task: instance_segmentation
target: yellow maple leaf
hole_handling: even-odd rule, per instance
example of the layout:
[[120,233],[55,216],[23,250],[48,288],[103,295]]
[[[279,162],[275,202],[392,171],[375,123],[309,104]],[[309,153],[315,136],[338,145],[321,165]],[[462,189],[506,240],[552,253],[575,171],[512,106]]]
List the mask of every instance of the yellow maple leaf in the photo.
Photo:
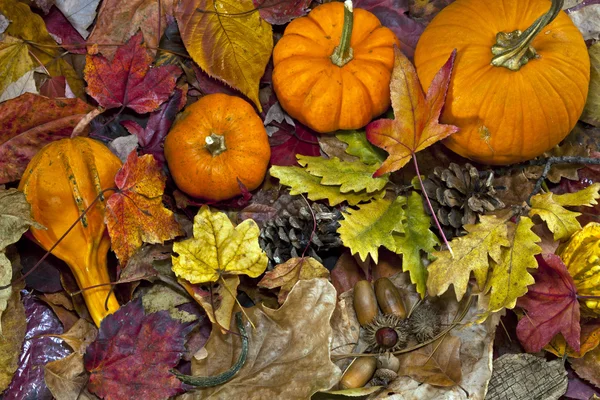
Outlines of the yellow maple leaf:
[[482,215],[478,224],[464,226],[468,234],[462,237],[456,238],[450,243],[454,253],[454,257],[447,251],[432,253],[436,259],[428,268],[429,275],[427,282],[427,287],[430,295],[436,296],[445,292],[451,284],[454,285],[455,295],[459,302],[466,292],[471,273],[473,273],[479,287],[484,288],[489,270],[489,257],[499,264],[502,254],[502,247],[510,247],[506,223],[507,217],[501,218],[491,215]]
[[245,274],[251,277],[257,277],[265,271],[268,261],[267,257],[258,244],[259,228],[253,220],[249,219],[244,221],[235,228],[225,213],[212,211],[208,206],[202,206],[195,217],[193,231],[194,237],[174,244],[173,251],[179,255],[172,257],[173,264],[172,269],[177,276],[194,284],[198,283],[215,282],[225,274]]

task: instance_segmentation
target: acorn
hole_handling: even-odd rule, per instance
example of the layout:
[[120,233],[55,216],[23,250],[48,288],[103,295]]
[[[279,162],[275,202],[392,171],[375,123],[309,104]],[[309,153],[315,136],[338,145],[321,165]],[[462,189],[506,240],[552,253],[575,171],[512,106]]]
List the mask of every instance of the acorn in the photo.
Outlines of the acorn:
[[369,324],[378,314],[377,298],[370,282],[366,280],[361,280],[356,283],[354,287],[354,295],[353,299],[355,311],[359,322],[363,327]]
[[377,363],[376,358],[371,356],[367,356],[365,357],[357,357],[348,367],[344,373],[340,381],[340,385],[341,389],[350,389],[363,387],[366,383],[370,381],[375,372]]
[[419,344],[434,338],[441,330],[441,320],[437,308],[428,302],[427,302],[420,305],[414,309],[408,321],[411,329],[411,332]]
[[401,295],[396,286],[387,278],[380,278],[375,281],[375,290],[376,296],[379,306],[384,314],[392,314],[404,319],[407,314]]
[[364,339],[369,348],[376,352],[396,351],[406,347],[410,332],[410,328],[407,321],[395,315],[378,315],[371,323],[365,326]]

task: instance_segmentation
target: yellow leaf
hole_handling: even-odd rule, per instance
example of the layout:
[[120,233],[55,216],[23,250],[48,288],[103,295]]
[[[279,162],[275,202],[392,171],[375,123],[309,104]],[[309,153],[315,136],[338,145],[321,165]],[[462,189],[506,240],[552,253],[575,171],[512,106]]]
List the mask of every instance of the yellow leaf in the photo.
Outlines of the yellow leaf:
[[399,196],[393,202],[386,199],[379,199],[363,205],[357,210],[348,209],[344,214],[344,220],[340,221],[340,226],[338,232],[343,243],[347,247],[351,250],[352,254],[358,253],[361,258],[364,262],[369,254],[376,264],[378,261],[378,247],[383,246],[393,251],[396,249],[396,242],[391,232],[404,233],[403,225],[404,213],[403,207],[406,203],[406,198]]
[[3,92],[11,83],[16,81],[22,76],[34,68],[35,66],[28,52],[27,45],[21,40],[5,35],[0,45],[0,71],[3,71],[0,76],[0,92]]
[[253,0],[192,0],[180,2],[175,13],[182,39],[186,48],[193,59],[202,69],[211,76],[221,80],[239,90],[255,103],[258,109],[262,111],[258,95],[260,79],[270,58],[273,47],[272,28],[255,10]]
[[289,293],[297,282],[301,280],[309,280],[315,278],[329,278],[329,271],[318,261],[311,257],[304,257],[300,258],[292,258],[284,263],[278,265],[271,271],[267,272],[263,278],[258,284],[259,286],[271,289],[277,287],[281,287],[278,296],[279,303],[283,304]]
[[208,206],[202,206],[194,220],[194,237],[174,244],[173,249],[179,256],[172,256],[173,264],[172,269],[177,276],[194,284],[198,283],[215,282],[224,274],[245,274],[251,277],[256,277],[263,273],[269,260],[258,244],[259,228],[253,220],[249,219],[244,221],[235,228],[225,213],[212,211]]
[[479,224],[465,225],[468,235],[453,239],[450,244],[454,253],[454,257],[447,251],[436,252],[432,255],[437,258],[428,268],[429,273],[427,287],[430,295],[436,296],[445,292],[452,283],[456,296],[459,301],[464,296],[472,271],[480,288],[484,288],[487,279],[489,268],[489,258],[499,263],[502,256],[502,247],[510,247],[506,222],[508,218],[501,218],[491,215],[482,215]]
[[541,249],[536,243],[542,240],[530,230],[534,225],[530,218],[525,217],[521,217],[516,227],[512,224],[512,230],[509,235],[509,239],[510,247],[502,252],[500,263],[494,263],[491,277],[486,286],[491,289],[491,294],[488,306],[488,312],[496,312],[503,308],[513,308],[516,304],[517,298],[522,296],[528,291],[527,286],[531,285],[535,282],[533,276],[528,272],[528,268],[537,269],[537,262],[534,255],[541,253]]
[[556,202],[557,203],[563,206],[586,206],[590,207],[599,203],[595,200],[600,198],[600,183],[595,183],[583,189],[576,192],[571,193],[567,193],[559,195],[554,195],[553,197]]

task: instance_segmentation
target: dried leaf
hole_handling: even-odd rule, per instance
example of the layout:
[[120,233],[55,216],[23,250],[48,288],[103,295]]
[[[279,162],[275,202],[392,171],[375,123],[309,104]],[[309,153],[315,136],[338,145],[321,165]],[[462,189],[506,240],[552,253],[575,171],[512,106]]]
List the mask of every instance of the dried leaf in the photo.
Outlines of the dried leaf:
[[600,347],[596,347],[595,349],[587,353],[584,357],[576,359],[572,358],[569,358],[569,362],[577,374],[584,379],[588,381],[597,387],[600,387]]
[[371,165],[374,164],[381,164],[386,159],[387,155],[383,150],[373,145],[367,140],[366,133],[361,130],[353,130],[349,131],[338,131],[335,135],[339,140],[347,144],[346,153],[359,158],[363,163]]
[[568,238],[575,232],[581,228],[580,223],[576,219],[581,213],[570,211],[562,206],[586,206],[590,207],[599,203],[595,200],[600,197],[600,183],[596,183],[584,189],[574,193],[569,193],[560,195],[556,195],[551,192],[536,195],[531,198],[531,204],[532,208],[529,212],[529,216],[539,215],[546,223],[549,229],[553,232],[555,240],[563,240]]
[[253,0],[253,4],[259,11],[261,17],[270,24],[282,25],[287,23],[296,18],[306,15],[310,4],[312,0],[289,0],[285,1],[277,0]]
[[303,168],[297,167],[286,167],[272,166],[269,173],[274,177],[279,179],[281,184],[286,186],[290,186],[290,194],[295,195],[306,193],[308,198],[313,201],[327,199],[331,207],[346,201],[351,205],[356,205],[362,202],[368,201],[374,198],[381,198],[384,192],[377,192],[369,194],[365,191],[357,193],[341,193],[339,187],[321,185],[321,178],[312,175]]
[[373,144],[386,150],[389,154],[387,158],[375,174],[377,176],[401,169],[416,153],[458,131],[456,126],[439,124],[438,120],[444,103],[456,54],[455,50],[434,78],[425,97],[414,66],[399,49],[395,49],[395,63],[390,86],[392,105],[394,111],[395,119],[381,119],[367,125],[366,132],[367,139]]
[[195,62],[209,75],[218,79],[239,90],[255,104],[260,112],[262,109],[258,95],[259,89],[259,82],[264,72],[273,48],[272,27],[255,12],[252,0],[193,0],[195,1],[180,2],[175,12],[183,41],[187,50]]
[[71,24],[61,11],[55,7],[50,9],[49,13],[43,17],[48,31],[55,39],[71,53],[80,54],[86,54],[86,43],[84,39]]
[[378,260],[378,248],[382,246],[392,249],[396,248],[395,240],[392,235],[393,232],[404,232],[403,220],[405,216],[403,208],[406,203],[406,197],[399,196],[393,201],[383,199],[379,199],[363,205],[357,210],[347,209],[344,213],[344,219],[340,221],[340,226],[338,232],[345,247],[348,247],[353,254],[357,253],[364,262],[369,254],[376,264]]
[[19,97],[0,104],[0,184],[20,179],[27,165],[33,156],[43,147],[50,142],[70,136],[74,128],[78,123],[93,108],[78,99],[51,99],[41,96],[27,93]]
[[505,308],[514,308],[517,299],[525,294],[528,286],[533,284],[534,280],[528,270],[537,268],[536,255],[541,253],[541,248],[536,243],[542,241],[531,229],[534,225],[530,218],[521,216],[516,226],[510,224],[511,230],[508,237],[510,248],[503,250],[499,263],[493,263],[491,275],[486,285],[491,292],[488,308],[488,312],[495,312]]
[[162,243],[184,233],[176,221],[172,212],[164,207],[162,203],[162,198],[166,180],[154,158],[150,154],[139,157],[134,150],[129,156],[127,161],[115,176],[115,183],[119,190],[110,196],[107,202],[106,222],[111,239],[112,247],[119,259],[121,265],[125,266],[132,255],[141,247],[142,243]]
[[406,219],[404,223],[404,233],[394,232],[393,235],[395,243],[394,252],[402,255],[402,266],[404,272],[409,271],[411,282],[416,285],[416,289],[423,299],[426,294],[427,269],[422,259],[422,252],[429,257],[434,251],[435,246],[439,245],[439,241],[436,235],[430,230],[431,218],[425,211],[421,196],[416,192],[412,192],[408,198],[406,212],[405,210]]
[[447,251],[432,253],[437,259],[428,266],[429,277],[427,283],[427,287],[430,295],[436,296],[445,292],[452,283],[457,300],[461,299],[466,292],[471,273],[473,273],[479,288],[484,288],[488,277],[489,265],[489,257],[498,264],[502,256],[502,247],[509,247],[506,219],[490,215],[481,215],[479,224],[465,225],[467,235],[453,239],[450,243],[454,253],[454,257]]
[[236,294],[240,281],[239,276],[235,275],[233,276],[227,276],[217,285],[213,285],[213,291],[204,290],[200,285],[193,285],[183,279],[179,279],[179,282],[186,290],[202,307],[205,311],[211,323],[216,324],[225,329],[229,329],[234,307],[237,303],[235,298],[230,294]]
[[280,287],[278,298],[280,304],[284,303],[289,293],[297,282],[301,280],[309,280],[315,278],[329,278],[329,271],[318,261],[311,257],[304,257],[300,258],[292,258],[282,264],[277,265],[273,270],[266,272],[264,276],[257,285],[269,289]]
[[184,343],[189,328],[170,318],[166,311],[145,315],[140,298],[122,307],[102,321],[97,339],[88,348],[84,356],[85,368],[91,373],[88,387],[90,391],[107,400],[128,398],[163,399],[183,392],[182,383],[168,371],[176,366],[182,354],[186,351]]
[[0,92],[3,92],[11,83],[15,82],[29,71],[33,70],[36,66],[30,56],[27,44],[23,40],[15,38],[6,34],[0,43],[0,71],[4,71],[0,76]]
[[178,277],[186,280],[193,284],[197,283],[216,282],[224,274],[245,274],[251,277],[256,277],[263,273],[267,266],[269,260],[258,244],[259,228],[253,220],[245,220],[235,228],[225,213],[212,211],[208,206],[202,206],[194,219],[194,237],[174,244],[173,249],[179,256],[173,256],[173,270]]
[[320,151],[318,139],[314,132],[298,123],[294,128],[294,132],[288,130],[280,129],[269,138],[269,142],[271,145],[271,164],[279,166],[292,166],[297,164],[296,155],[316,156],[320,156]]
[[356,260],[347,249],[346,249],[337,261],[331,273],[331,281],[336,289],[338,296],[353,288],[357,281],[365,279],[364,273],[362,271]]
[[[319,390],[329,389],[341,378],[341,371],[330,360],[330,352],[329,347],[332,336],[332,330],[329,322],[336,303],[336,291],[326,279],[300,280],[290,292],[286,301],[279,309],[274,310],[259,305],[246,310],[256,329],[247,328],[249,343],[249,350],[246,362],[239,372],[226,384],[211,388],[201,389],[195,394],[183,395],[182,399],[200,398],[205,399],[230,399],[241,398],[252,400],[271,398],[292,399],[306,399]],[[206,347],[209,356],[202,360],[192,360],[192,371],[194,375],[210,376],[218,374],[231,367],[233,360],[237,359],[241,345],[239,337],[229,334],[224,335],[214,328]]]
[[146,245],[137,250],[129,260],[126,266],[122,268],[119,277],[121,281],[130,281],[143,279],[150,280],[157,276],[161,273],[158,266],[161,262],[168,264],[166,271],[170,271],[172,247],[171,245]]
[[454,336],[448,335],[432,343],[399,357],[401,364],[398,374],[408,376],[422,383],[446,387],[457,385],[461,382],[462,376],[460,354],[461,340]]
[[560,357],[566,355],[571,358],[580,358],[600,345],[600,322],[596,318],[591,320],[580,323],[581,328],[580,343],[580,350],[578,351],[573,350],[566,342],[564,338],[561,334],[556,335],[548,345],[544,347],[544,350],[548,351]]
[[[547,174],[546,178],[553,183],[559,183],[563,177],[570,180],[579,180],[578,171],[579,169],[583,168],[583,165],[571,163],[553,164]],[[589,150],[586,146],[573,144],[574,143],[565,143],[559,147],[558,145],[543,154],[543,157],[589,157]],[[537,180],[543,172],[544,166],[532,166],[525,168],[524,173],[528,178]]]
[[600,125],[600,47],[600,43],[596,43],[588,48],[591,64],[591,73],[589,91],[585,107],[582,115],[580,119],[585,122],[596,126]]
[[85,40],[89,35],[88,28],[93,22],[96,17],[96,9],[100,1],[101,0],[55,0],[55,5],[63,14],[77,31]]
[[538,261],[538,269],[533,275],[536,283],[529,288],[529,292],[518,300],[517,305],[527,311],[526,315],[518,323],[516,332],[519,340],[527,352],[537,352],[547,345],[556,334],[561,333],[571,347],[577,351],[580,351],[580,311],[575,284],[566,267],[558,255],[550,254],[536,257]]
[[53,396],[57,399],[66,400],[78,400],[81,393],[88,381],[88,374],[84,367],[83,356],[78,353],[73,353],[62,359],[50,362],[44,366],[44,379]]
[[143,292],[142,301],[145,312],[149,314],[163,310],[167,311],[172,318],[183,323],[191,322],[197,320],[196,316],[178,308],[180,305],[191,303],[191,300],[178,286],[161,282],[155,282],[148,290]]
[[7,306],[1,317],[1,324],[3,327],[3,332],[0,336],[0,392],[4,391],[9,385],[18,366],[19,357],[21,352],[26,330],[26,322],[24,309],[19,291],[13,291],[8,300]]
[[54,336],[61,339],[73,349],[73,351],[82,355],[85,353],[87,346],[97,339],[98,330],[95,325],[84,319],[80,318],[68,331],[60,335]]

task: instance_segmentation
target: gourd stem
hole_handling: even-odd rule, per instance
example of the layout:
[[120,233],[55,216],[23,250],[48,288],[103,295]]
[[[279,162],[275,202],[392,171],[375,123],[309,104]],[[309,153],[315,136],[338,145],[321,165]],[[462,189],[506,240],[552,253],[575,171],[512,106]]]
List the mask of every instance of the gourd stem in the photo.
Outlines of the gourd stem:
[[496,44],[492,46],[491,52],[495,55],[492,59],[491,64],[498,67],[504,67],[514,71],[517,71],[530,60],[537,57],[537,53],[531,45],[532,40],[540,33],[540,31],[554,20],[562,9],[564,0],[552,0],[552,4],[549,10],[543,15],[534,21],[532,25],[524,31],[517,30],[510,32],[501,32],[496,35]]
[[344,3],[344,19],[341,37],[339,45],[335,48],[333,53],[331,56],[331,61],[336,65],[340,67],[343,66],[353,59],[353,50],[350,45],[353,27],[353,6],[351,0],[346,0]]
[[205,148],[210,152],[213,157],[218,155],[222,153],[227,150],[225,143],[225,137],[214,133],[212,133],[205,138]]

